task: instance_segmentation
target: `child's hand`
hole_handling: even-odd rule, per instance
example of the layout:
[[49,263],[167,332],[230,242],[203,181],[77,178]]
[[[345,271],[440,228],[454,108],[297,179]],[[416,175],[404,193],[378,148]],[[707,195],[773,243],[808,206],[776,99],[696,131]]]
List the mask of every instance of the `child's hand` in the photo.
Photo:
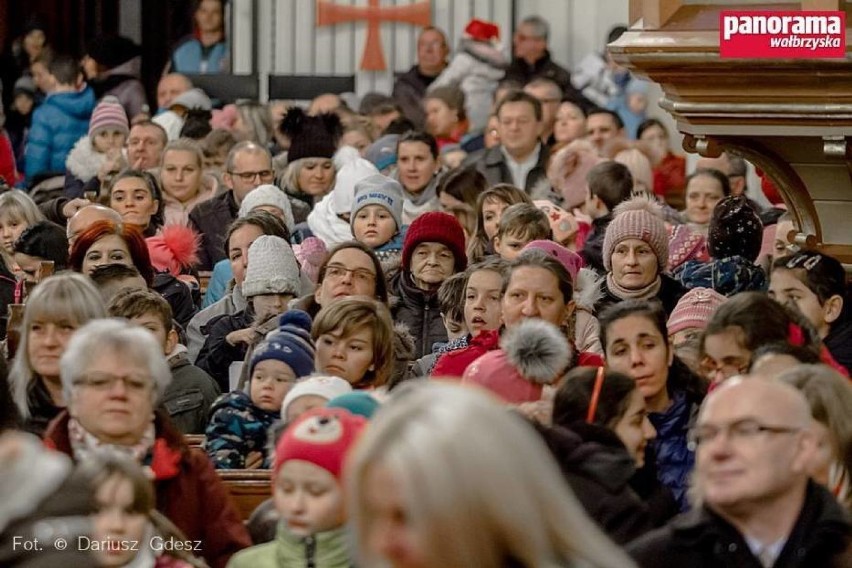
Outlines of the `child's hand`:
[[247,345],[251,344],[255,339],[258,333],[252,328],[246,328],[240,330],[234,331],[228,334],[225,339],[228,344],[235,346],[240,343],[243,343]]
[[263,456],[261,452],[256,451],[252,451],[247,454],[245,462],[245,469],[257,469],[261,467],[263,462]]

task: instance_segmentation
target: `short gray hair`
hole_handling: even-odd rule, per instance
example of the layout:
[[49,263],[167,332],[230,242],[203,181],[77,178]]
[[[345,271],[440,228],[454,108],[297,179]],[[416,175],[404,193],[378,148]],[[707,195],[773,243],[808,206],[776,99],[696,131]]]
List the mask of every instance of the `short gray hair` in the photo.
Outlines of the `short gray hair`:
[[532,15],[525,18],[521,21],[521,25],[527,25],[533,28],[534,30],[535,37],[542,38],[548,41],[549,35],[549,24],[541,17],[536,15]]
[[108,354],[125,358],[144,363],[154,384],[153,402],[155,406],[161,398],[172,379],[171,371],[163,353],[163,349],[150,332],[123,319],[113,318],[93,320],[77,330],[69,342],[60,360],[60,375],[65,399],[70,400],[76,383],[84,374],[94,358]]
[[271,167],[272,161],[272,156],[268,149],[253,141],[241,141],[234,145],[231,149],[226,159],[225,169],[227,173],[233,171],[236,156],[240,153],[255,154],[266,155],[269,160]]

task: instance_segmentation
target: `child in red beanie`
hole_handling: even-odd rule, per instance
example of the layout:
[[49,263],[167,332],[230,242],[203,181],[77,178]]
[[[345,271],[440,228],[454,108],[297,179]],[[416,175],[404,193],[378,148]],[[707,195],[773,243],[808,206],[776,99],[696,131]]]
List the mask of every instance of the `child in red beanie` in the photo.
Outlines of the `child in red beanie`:
[[244,550],[232,557],[228,568],[252,568],[258,566],[321,566],[331,568],[347,568],[352,564],[346,547],[345,516],[341,475],[346,456],[367,423],[366,419],[339,408],[316,408],[305,413],[289,426],[276,446],[275,461],[272,478],[274,503],[281,518],[274,541]]

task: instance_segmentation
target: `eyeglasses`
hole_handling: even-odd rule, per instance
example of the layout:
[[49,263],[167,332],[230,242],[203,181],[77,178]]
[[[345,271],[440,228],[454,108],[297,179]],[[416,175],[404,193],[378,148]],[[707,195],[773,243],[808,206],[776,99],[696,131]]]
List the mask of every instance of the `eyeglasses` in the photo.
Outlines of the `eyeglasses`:
[[85,386],[97,391],[110,391],[118,382],[122,382],[127,391],[139,393],[147,390],[152,386],[153,380],[148,375],[126,375],[122,376],[103,373],[90,373],[74,381],[75,385]]
[[746,373],[750,365],[749,361],[738,365],[735,363],[725,363],[717,366],[711,358],[707,357],[702,361],[702,365],[712,377],[720,373],[725,379]]
[[699,425],[688,433],[688,448],[694,452],[700,445],[710,443],[724,432],[732,443],[744,443],[754,439],[758,436],[764,434],[792,434],[800,432],[801,428],[786,426],[776,426],[763,424],[753,419],[745,419],[725,425]]
[[330,279],[335,280],[342,280],[347,274],[351,274],[353,279],[362,283],[373,283],[377,276],[372,272],[364,268],[350,269],[342,265],[336,264],[326,266],[325,276]]
[[239,177],[242,181],[247,182],[251,182],[255,180],[255,178],[259,177],[261,181],[265,181],[273,179],[274,174],[274,170],[260,170],[262,171],[250,172],[234,172],[232,171],[228,172],[230,175]]

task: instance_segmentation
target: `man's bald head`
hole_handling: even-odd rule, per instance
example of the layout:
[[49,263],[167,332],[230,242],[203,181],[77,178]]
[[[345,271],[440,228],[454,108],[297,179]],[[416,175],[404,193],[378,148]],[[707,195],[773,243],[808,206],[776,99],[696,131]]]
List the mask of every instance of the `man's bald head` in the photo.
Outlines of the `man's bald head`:
[[727,380],[710,393],[701,409],[699,421],[708,414],[718,414],[721,406],[727,413],[735,412],[769,418],[783,418],[787,422],[797,424],[803,427],[808,426],[811,416],[807,401],[800,391],[789,385],[760,376],[753,375]]
[[159,82],[157,88],[157,98],[158,108],[163,109],[169,108],[172,100],[179,95],[191,89],[193,85],[187,76],[177,73],[170,73],[162,77]]
[[78,210],[68,221],[66,233],[69,241],[69,248],[73,247],[77,237],[95,222],[103,220],[112,221],[116,223],[122,223],[122,216],[116,211],[108,207],[96,204],[92,204]]

